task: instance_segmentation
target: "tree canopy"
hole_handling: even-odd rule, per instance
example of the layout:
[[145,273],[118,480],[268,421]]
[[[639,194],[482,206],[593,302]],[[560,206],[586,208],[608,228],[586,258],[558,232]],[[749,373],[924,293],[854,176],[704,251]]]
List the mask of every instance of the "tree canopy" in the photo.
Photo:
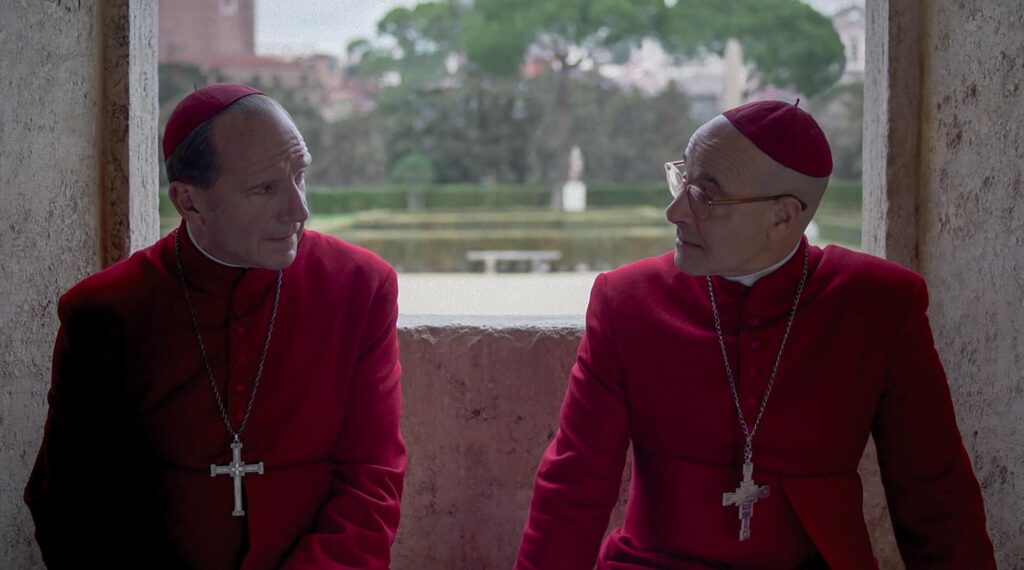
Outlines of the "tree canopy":
[[[651,37],[681,61],[724,51],[727,40],[735,37],[743,47],[746,62],[758,84],[792,88],[821,102],[814,108],[846,118],[828,126],[836,155],[837,171],[848,177],[859,173],[859,91],[833,86],[844,68],[843,49],[830,20],[798,0],[678,0],[670,7],[662,0],[437,0],[391,10],[379,21],[377,37],[350,43],[348,74],[377,85],[376,108],[327,124],[314,108],[283,89],[261,86],[290,109],[315,158],[309,179],[321,184],[348,185],[385,183],[543,183],[556,192],[564,180],[569,148],[578,144],[586,157],[586,180],[604,184],[657,182],[662,178],[661,163],[679,154],[696,126],[690,112],[695,106],[684,85],[674,85],[654,96],[619,86],[599,73],[601,62],[624,62],[638,42]],[[191,86],[219,79],[215,75],[187,65],[160,65],[160,97],[163,116]],[[549,72],[524,76],[521,64],[530,57],[547,62]],[[391,73],[401,77],[400,85],[382,80]]]
[[411,8],[399,7],[388,12],[378,24],[378,34],[385,45],[375,45],[364,39],[353,41],[348,46],[348,54],[352,64],[349,70],[351,74],[365,78],[380,78],[383,74],[393,71],[399,74],[403,83],[413,87],[437,82],[448,74],[446,65],[448,57],[461,52],[460,24],[462,8],[458,3],[440,1],[421,3]]
[[506,75],[516,74],[525,55],[532,51],[548,54],[562,65],[573,66],[599,49],[615,50],[624,44],[633,44],[645,37],[657,38],[667,51],[682,58],[694,58],[709,53],[722,54],[728,39],[736,38],[743,47],[747,64],[764,85],[792,88],[811,96],[826,90],[838,80],[845,66],[843,47],[829,19],[799,0],[678,0],[671,8],[661,0],[522,0],[512,3],[501,0],[476,0],[466,15],[463,34],[467,57],[483,70]]
[[532,49],[557,61],[563,67],[576,67],[598,49],[637,42],[649,34],[664,0],[519,0],[515,2],[500,0],[475,0],[465,17],[463,35],[467,56],[475,64],[485,71],[506,75],[516,75],[525,54]]
[[841,76],[845,67],[845,57],[842,44],[830,20],[806,4],[797,0],[717,0],[713,3],[702,0],[678,0],[674,6],[665,9],[656,29],[656,36],[668,52],[687,57],[694,57],[706,53],[723,54],[726,42],[735,37],[743,47],[745,60],[762,84],[794,89],[808,96],[813,96],[831,87]]

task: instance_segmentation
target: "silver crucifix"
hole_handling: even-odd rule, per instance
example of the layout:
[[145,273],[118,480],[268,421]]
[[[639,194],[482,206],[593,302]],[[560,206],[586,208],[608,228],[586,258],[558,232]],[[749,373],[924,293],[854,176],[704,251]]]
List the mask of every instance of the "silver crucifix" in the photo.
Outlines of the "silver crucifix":
[[241,458],[242,443],[237,440],[230,445],[232,452],[232,462],[224,466],[210,465],[211,478],[220,475],[229,475],[233,478],[234,492],[234,509],[232,513],[233,516],[244,516],[245,512],[242,505],[242,478],[247,474],[264,474],[264,468],[263,462],[252,464],[245,464]]
[[753,506],[758,500],[769,496],[769,486],[757,486],[752,479],[753,465],[750,461],[743,465],[743,479],[738,488],[733,492],[723,493],[722,506],[738,506],[741,525],[739,536],[740,542],[750,539],[750,520],[752,516]]

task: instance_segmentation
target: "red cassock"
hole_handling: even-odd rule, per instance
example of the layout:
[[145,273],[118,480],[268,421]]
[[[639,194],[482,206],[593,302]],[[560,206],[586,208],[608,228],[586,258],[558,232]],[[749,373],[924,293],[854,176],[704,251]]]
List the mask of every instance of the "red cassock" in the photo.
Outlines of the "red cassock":
[[[58,309],[61,325],[56,344],[45,437],[25,495],[36,524],[36,536],[50,568],[340,569],[389,567],[389,551],[397,529],[406,455],[399,427],[401,398],[397,338],[397,282],[394,270],[372,253],[307,229],[299,243],[296,261],[284,271],[278,313],[251,416],[241,438],[243,462],[264,462],[264,475],[248,474],[243,479],[246,517],[233,517],[233,482],[230,476],[211,477],[211,466],[229,463],[231,438],[221,418],[196,339],[175,265],[172,236],[79,283],[61,298]],[[181,226],[181,256],[208,355],[231,422],[237,428],[244,416],[263,347],[274,298],[276,270],[230,268],[211,261],[197,250]]]
[[856,470],[869,436],[873,434],[898,545],[908,568],[986,569],[995,567],[979,487],[961,441],[948,388],[926,316],[927,292],[921,277],[895,264],[833,246],[823,250],[803,242],[790,261],[749,288],[715,276],[713,280],[727,349],[748,423],[754,422],[784,333],[809,246],[809,276],[753,448],[754,482],[769,486],[770,494],[754,504],[750,540],[740,542],[738,507],[723,505],[723,493],[735,490],[740,482],[744,439],[726,376],[705,278],[688,276],[675,269],[671,254],[641,261],[599,276],[592,290],[585,329],[562,409],[559,430],[539,465],[531,508],[515,568],[522,570],[592,569],[617,496],[627,447],[633,443],[633,475],[625,523],[605,540],[596,566],[608,570],[728,568],[874,568],[874,560],[862,509],[862,485]]

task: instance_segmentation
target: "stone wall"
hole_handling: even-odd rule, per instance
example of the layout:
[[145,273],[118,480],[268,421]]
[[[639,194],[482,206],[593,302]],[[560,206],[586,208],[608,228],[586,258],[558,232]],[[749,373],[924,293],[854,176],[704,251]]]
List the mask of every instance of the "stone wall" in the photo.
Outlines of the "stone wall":
[[1001,568],[1024,568],[1024,489],[1019,483],[1024,474],[1024,352],[1024,87],[1024,3],[998,0],[963,2],[920,2],[908,0],[881,0],[868,4],[869,67],[865,106],[865,248],[918,270],[927,280],[931,296],[929,313],[940,355],[947,371],[961,430],[985,497],[990,532]]
[[0,86],[0,187],[3,193],[0,226],[0,435],[0,567],[29,568],[40,563],[31,532],[31,520],[20,498],[42,436],[52,347],[57,328],[56,303],[58,295],[83,277],[156,237],[156,119],[155,4],[150,2],[41,0],[37,1],[5,1],[0,12],[0,53],[7,54]]
[[[583,319],[428,317],[402,316],[399,335],[403,373],[403,429],[410,455],[402,508],[403,518],[393,552],[395,570],[497,570],[512,567],[528,512],[536,466],[558,427],[558,414],[583,330]],[[878,558],[885,569],[900,567],[873,449],[871,445],[860,468],[865,488],[865,515]],[[621,526],[630,482],[631,463],[627,457],[618,506],[612,513],[609,529]]]
[[403,429],[410,455],[401,525],[393,555],[396,570],[498,569],[511,567],[528,511],[534,473],[541,455],[557,428],[559,408],[582,330],[582,321],[509,320],[496,318],[454,319],[446,317],[404,317],[400,335],[404,398]]

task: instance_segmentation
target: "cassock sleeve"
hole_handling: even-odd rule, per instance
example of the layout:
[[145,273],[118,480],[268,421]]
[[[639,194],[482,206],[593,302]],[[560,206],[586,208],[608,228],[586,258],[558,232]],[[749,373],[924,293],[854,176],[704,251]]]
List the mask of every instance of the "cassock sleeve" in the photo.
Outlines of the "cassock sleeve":
[[893,357],[873,428],[882,478],[898,545],[907,569],[995,569],[993,549],[987,533],[981,493],[959,433],[947,381],[937,353],[927,316],[928,295],[924,281],[918,278],[909,306],[907,315],[893,351]]
[[322,508],[313,531],[303,537],[282,568],[288,570],[384,569],[389,567],[391,546],[399,525],[401,495],[406,464],[406,451],[399,427],[401,400],[397,334],[397,275],[389,268],[387,276],[374,295],[367,321],[367,343],[360,354],[352,380],[344,421],[334,452],[334,482],[331,496]]
[[561,410],[559,429],[539,464],[530,510],[515,565],[516,570],[591,570],[594,566],[602,538],[607,528],[611,511],[617,501],[629,438],[626,393],[612,330],[608,327],[607,277],[601,273],[593,286],[587,312],[585,333],[578,349],[577,360],[570,373],[569,384]]
[[121,372],[123,332],[116,319],[94,310],[75,310],[63,298],[57,307],[61,323],[55,344],[48,397],[49,408],[42,444],[24,494],[36,526],[35,536],[49,570],[95,566],[114,568],[140,567],[159,568],[174,562],[148,559],[153,553],[167,551],[156,543],[164,535],[144,515],[155,511],[151,495],[143,491],[148,486],[133,463],[141,460],[138,443],[124,418],[122,399],[115,386]]

